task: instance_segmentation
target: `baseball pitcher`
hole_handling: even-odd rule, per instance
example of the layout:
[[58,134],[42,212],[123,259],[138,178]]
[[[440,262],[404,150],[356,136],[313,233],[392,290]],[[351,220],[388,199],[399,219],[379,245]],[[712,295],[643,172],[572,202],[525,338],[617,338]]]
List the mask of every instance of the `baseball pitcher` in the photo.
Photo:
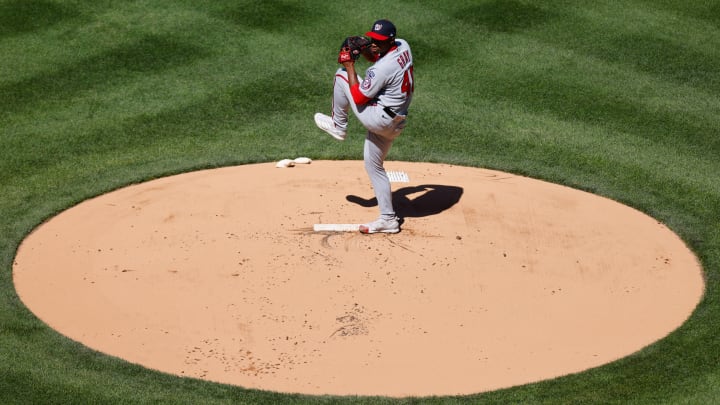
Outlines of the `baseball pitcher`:
[[[347,37],[343,42],[338,57],[338,63],[342,64],[335,74],[331,117],[318,112],[314,117],[317,126],[341,142],[347,136],[348,114],[350,108],[367,130],[364,146],[364,164],[374,190],[380,212],[379,219],[360,226],[360,233],[396,233],[400,231],[400,221],[393,208],[390,182],[384,168],[384,162],[395,138],[399,136],[404,128],[414,89],[413,62],[412,53],[406,40],[396,38],[396,28],[392,22],[383,19],[375,22],[370,30],[365,34],[368,38],[360,36]],[[356,73],[355,62],[361,55],[374,64],[367,69],[363,79]]]

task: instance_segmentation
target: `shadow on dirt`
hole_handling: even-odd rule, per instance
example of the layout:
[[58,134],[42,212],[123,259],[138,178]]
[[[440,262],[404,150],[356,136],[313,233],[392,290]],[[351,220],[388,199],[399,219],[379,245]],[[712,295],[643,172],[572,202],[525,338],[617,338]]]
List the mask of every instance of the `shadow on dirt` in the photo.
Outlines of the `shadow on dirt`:
[[[402,188],[393,192],[393,203],[397,214],[400,218],[413,217],[424,217],[438,214],[450,208],[458,203],[463,193],[463,188],[455,186],[439,185],[434,185],[428,184]],[[347,195],[346,200],[364,207],[370,207],[377,206],[377,198],[366,199],[353,195]]]

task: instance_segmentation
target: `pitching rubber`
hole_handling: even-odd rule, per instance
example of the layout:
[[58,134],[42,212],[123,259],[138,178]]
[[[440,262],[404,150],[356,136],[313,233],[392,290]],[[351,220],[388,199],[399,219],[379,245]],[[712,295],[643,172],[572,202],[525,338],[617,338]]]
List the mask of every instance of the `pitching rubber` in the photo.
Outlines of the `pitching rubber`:
[[327,231],[338,232],[355,232],[359,231],[359,224],[314,224],[313,228],[315,232]]

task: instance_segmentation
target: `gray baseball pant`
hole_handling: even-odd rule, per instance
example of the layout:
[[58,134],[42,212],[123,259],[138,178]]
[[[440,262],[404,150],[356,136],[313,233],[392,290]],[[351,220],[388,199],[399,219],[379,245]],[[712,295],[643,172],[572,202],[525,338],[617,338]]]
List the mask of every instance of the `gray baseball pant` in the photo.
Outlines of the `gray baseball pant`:
[[[367,131],[363,152],[365,169],[371,181],[380,212],[380,216],[385,219],[395,218],[390,182],[384,167],[384,162],[395,138],[400,135],[405,125],[405,116],[397,115],[394,119],[389,117],[383,110],[383,106],[379,104],[371,104],[358,106],[353,102],[347,78],[347,72],[341,68],[335,74],[333,97],[333,118],[335,125],[339,128],[346,130],[348,123],[348,112],[351,108]],[[358,77],[359,81],[363,79]]]

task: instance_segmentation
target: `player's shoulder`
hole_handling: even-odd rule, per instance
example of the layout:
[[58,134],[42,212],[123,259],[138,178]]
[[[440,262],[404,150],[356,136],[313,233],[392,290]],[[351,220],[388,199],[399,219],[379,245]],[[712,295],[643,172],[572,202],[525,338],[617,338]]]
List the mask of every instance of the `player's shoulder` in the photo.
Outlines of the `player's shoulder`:
[[412,55],[409,46],[405,40],[401,39],[396,39],[394,48],[393,48],[386,54],[374,63],[374,64],[369,70],[376,74],[380,72],[384,72],[387,74],[394,74],[398,67],[398,58],[402,57],[403,65],[404,65],[408,62],[412,63]]
[[396,39],[396,46],[394,50],[395,55],[396,54],[402,54],[411,55],[412,52],[409,45],[407,41],[403,39]]
[[410,49],[410,45],[409,45],[408,41],[407,41],[403,39],[397,38],[395,41],[397,48],[403,48]]
[[409,45],[406,40],[400,39],[396,39],[396,46],[394,52],[395,58],[405,61],[401,64],[404,65],[408,62],[412,63],[412,52]]

